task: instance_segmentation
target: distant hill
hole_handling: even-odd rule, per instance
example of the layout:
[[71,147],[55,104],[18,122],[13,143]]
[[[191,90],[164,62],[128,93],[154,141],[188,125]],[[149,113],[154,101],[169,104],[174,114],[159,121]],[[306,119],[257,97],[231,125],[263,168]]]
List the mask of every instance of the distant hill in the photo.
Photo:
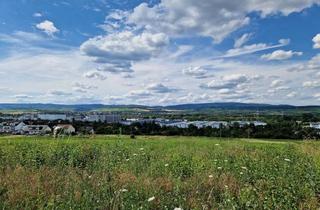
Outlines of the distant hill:
[[290,109],[294,109],[298,108],[296,106],[288,105],[275,105],[265,104],[245,103],[238,103],[231,102],[227,103],[211,103],[191,104],[185,104],[170,106],[165,107],[169,109],[186,110],[195,110],[214,109],[235,110],[260,110],[279,109],[283,109],[285,110]]
[[56,104],[26,103],[0,103],[0,112],[9,110],[12,111],[77,111],[81,112],[94,111],[123,111],[121,110],[128,111],[140,110],[151,111],[163,111],[167,110],[188,111],[202,111],[215,109],[224,110],[294,110],[319,109],[320,111],[320,106],[304,106],[282,105],[259,104],[253,103],[239,103],[230,102],[226,103],[208,103],[190,104],[186,104],[166,106],[154,106],[132,105],[114,105],[92,104],[78,104],[74,105]]

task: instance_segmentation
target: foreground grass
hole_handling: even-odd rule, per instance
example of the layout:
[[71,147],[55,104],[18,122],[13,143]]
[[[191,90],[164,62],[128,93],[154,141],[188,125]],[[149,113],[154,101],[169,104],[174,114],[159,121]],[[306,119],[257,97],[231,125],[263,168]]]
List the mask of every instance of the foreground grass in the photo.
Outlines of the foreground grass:
[[0,137],[0,209],[159,209],[173,209],[179,207],[183,209],[318,209],[320,205],[319,195],[320,191],[320,143],[250,140],[242,139],[238,140],[205,138],[165,137],[139,137],[135,140],[131,140],[127,137],[105,136],[98,136],[94,138],[74,138],[59,140],[42,137]]

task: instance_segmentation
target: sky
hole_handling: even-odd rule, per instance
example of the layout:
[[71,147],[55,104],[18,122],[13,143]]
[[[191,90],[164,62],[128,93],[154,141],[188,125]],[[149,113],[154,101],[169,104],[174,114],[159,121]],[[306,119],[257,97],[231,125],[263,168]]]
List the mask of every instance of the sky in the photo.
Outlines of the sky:
[[320,105],[320,0],[208,0],[204,1],[194,0],[58,0],[0,0],[0,103],[39,103],[90,104],[95,103],[114,104],[168,105],[189,103],[230,102],[305,105]]

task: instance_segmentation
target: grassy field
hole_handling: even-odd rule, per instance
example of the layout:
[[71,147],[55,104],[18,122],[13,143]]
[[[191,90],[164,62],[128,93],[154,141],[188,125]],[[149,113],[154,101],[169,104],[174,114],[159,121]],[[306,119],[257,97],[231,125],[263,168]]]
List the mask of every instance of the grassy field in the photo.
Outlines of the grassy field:
[[0,209],[136,209],[208,209],[318,209],[320,205],[320,142],[300,142],[249,140],[243,139],[239,140],[189,137],[142,137],[132,140],[127,137],[107,136],[98,136],[94,138],[77,138],[55,140],[48,137],[0,137]]

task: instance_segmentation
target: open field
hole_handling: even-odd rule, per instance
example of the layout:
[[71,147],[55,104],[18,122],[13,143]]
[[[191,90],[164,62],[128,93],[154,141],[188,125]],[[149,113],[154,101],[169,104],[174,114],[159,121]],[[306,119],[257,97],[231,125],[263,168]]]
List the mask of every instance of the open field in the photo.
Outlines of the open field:
[[320,205],[320,142],[304,142],[272,141],[237,139],[239,140],[189,137],[142,137],[132,140],[127,137],[107,136],[98,136],[94,138],[82,138],[74,137],[61,140],[55,140],[48,137],[0,137],[0,209],[138,209],[172,209],[176,208],[189,209],[318,209]]

